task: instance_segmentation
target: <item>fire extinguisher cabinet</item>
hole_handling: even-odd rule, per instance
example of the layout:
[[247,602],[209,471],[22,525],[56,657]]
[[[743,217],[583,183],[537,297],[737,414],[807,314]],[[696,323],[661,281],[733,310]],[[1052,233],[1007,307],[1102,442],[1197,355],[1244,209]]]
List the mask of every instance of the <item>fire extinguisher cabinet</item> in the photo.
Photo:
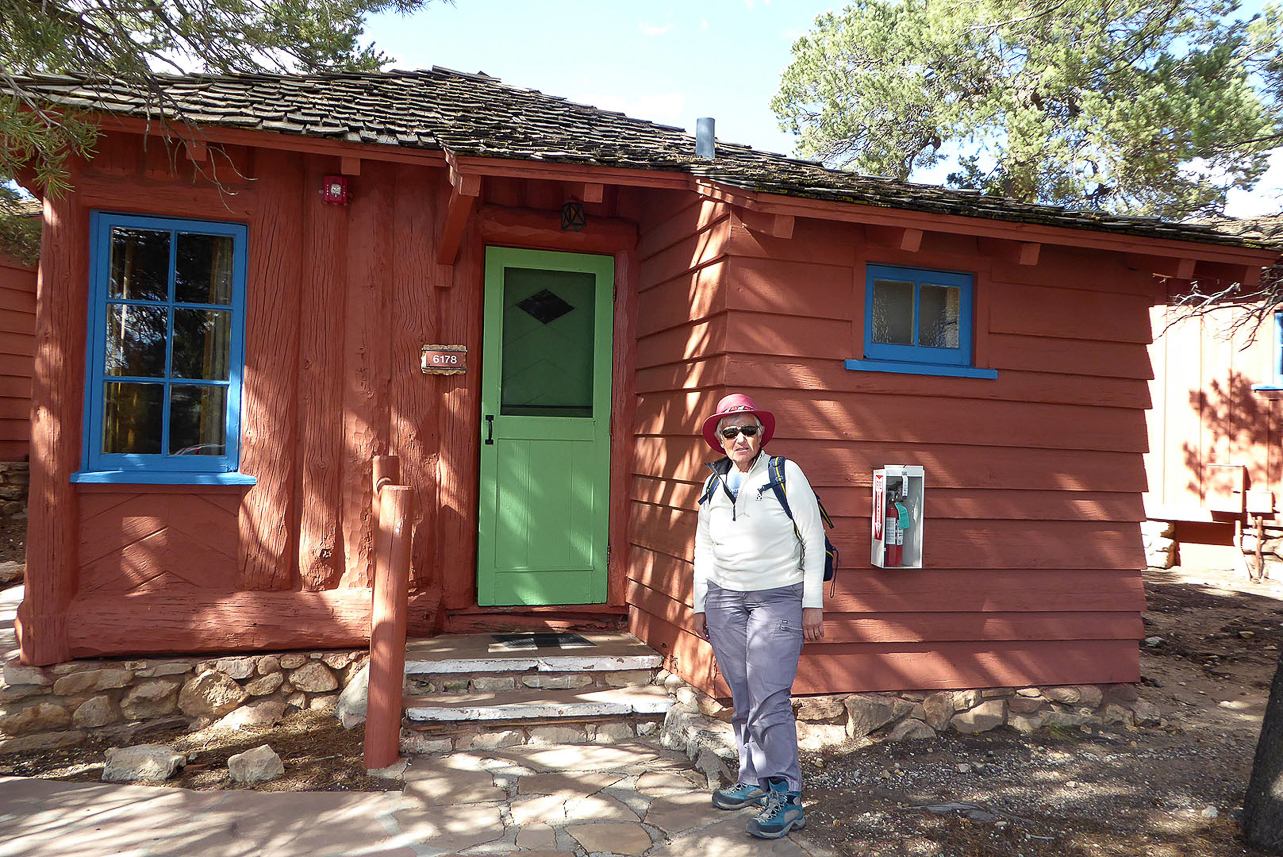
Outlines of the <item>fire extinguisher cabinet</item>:
[[871,561],[874,566],[885,568],[921,568],[923,547],[924,474],[922,466],[910,465],[887,465],[873,472],[873,496]]

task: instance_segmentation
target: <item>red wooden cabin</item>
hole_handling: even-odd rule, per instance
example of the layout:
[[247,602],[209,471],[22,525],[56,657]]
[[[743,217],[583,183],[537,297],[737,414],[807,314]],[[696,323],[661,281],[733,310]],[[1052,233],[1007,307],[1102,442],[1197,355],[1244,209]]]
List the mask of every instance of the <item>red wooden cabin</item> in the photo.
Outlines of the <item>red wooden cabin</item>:
[[[170,79],[166,93],[201,124],[168,150],[139,92],[59,78],[37,83],[51,100],[103,114],[97,155],[73,168],[74,194],[46,201],[38,302],[28,587],[18,624],[24,660],[44,664],[84,656],[358,645],[369,635],[371,458],[395,453],[415,497],[411,634],[523,627],[584,628],[623,623],[697,686],[714,687],[708,647],[689,633],[690,567],[703,448],[697,425],[727,391],[745,391],[779,418],[771,451],[797,459],[827,502],[845,565],[826,610],[827,638],[804,652],[798,692],[1119,682],[1138,679],[1148,355],[1155,274],[1241,276],[1277,254],[1206,228],[1041,207],[849,174],[726,143],[704,158],[686,133],[465,74],[438,70],[381,74]],[[887,463],[925,467],[924,569],[870,568],[871,471]],[[463,354],[464,371],[424,373],[425,354]]]

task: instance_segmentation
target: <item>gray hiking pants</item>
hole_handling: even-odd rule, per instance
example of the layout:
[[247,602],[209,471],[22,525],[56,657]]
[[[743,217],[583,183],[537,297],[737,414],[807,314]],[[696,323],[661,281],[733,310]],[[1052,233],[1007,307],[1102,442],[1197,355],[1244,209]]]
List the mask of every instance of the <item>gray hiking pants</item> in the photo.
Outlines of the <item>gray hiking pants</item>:
[[789,791],[802,791],[796,728],[791,702],[791,692],[803,643],[802,606],[803,584],[766,590],[745,592],[723,589],[710,581],[705,606],[707,629],[719,670],[732,691],[734,707],[732,722],[739,752],[739,782],[764,785],[767,777],[786,777]]

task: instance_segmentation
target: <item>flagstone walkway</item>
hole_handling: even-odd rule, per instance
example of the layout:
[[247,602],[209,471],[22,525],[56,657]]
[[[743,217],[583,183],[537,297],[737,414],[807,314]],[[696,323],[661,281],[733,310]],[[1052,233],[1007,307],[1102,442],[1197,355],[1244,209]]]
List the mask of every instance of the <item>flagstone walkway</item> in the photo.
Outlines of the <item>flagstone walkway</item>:
[[643,743],[612,745],[526,746],[416,758],[406,768],[402,792],[364,793],[276,793],[245,790],[197,792],[165,787],[69,783],[27,778],[0,778],[0,857],[169,857],[439,857],[460,854],[566,857],[592,855],[627,855],[631,857],[756,857],[829,857],[801,831],[774,843],[752,839],[744,831],[753,810],[728,813],[712,809],[704,776],[692,770],[686,756]]

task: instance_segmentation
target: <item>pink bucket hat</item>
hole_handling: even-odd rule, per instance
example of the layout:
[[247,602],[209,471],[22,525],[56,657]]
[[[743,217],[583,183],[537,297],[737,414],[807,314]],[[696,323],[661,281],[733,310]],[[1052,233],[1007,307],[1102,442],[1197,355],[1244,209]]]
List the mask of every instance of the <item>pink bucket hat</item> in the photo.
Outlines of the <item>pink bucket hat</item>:
[[707,443],[718,453],[724,452],[717,436],[717,425],[722,418],[734,415],[754,415],[761,423],[763,428],[761,442],[763,446],[772,438],[775,430],[775,418],[771,412],[758,409],[752,399],[747,395],[736,393],[725,396],[719,401],[716,412],[705,419],[702,426],[702,434]]

